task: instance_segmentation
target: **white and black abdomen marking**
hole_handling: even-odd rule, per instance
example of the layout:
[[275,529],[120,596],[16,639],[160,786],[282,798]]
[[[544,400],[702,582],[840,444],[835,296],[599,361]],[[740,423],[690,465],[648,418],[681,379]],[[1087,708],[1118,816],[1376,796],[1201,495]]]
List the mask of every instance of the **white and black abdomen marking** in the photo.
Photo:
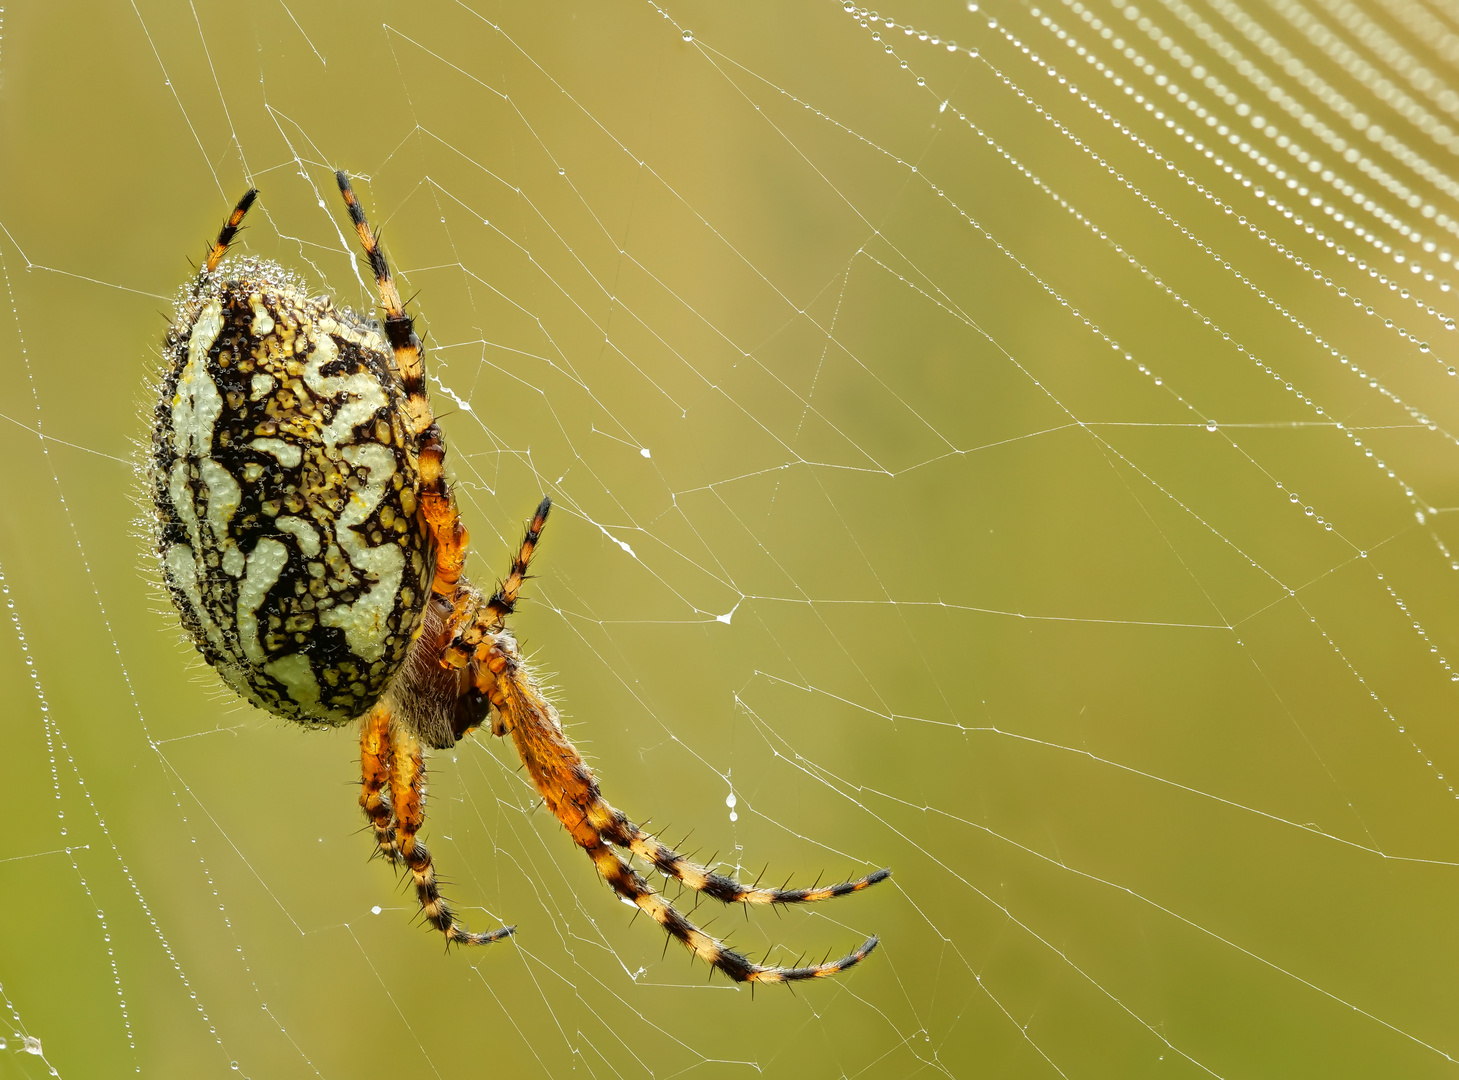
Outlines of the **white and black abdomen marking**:
[[391,351],[374,326],[322,299],[309,298],[296,279],[271,262],[235,259],[186,295],[165,344],[168,367],[155,413],[150,484],[157,513],[156,543],[168,587],[185,626],[204,656],[241,695],[276,714],[305,723],[343,723],[373,705],[408,654],[430,587],[435,561],[417,525],[418,463],[402,391],[390,371]]

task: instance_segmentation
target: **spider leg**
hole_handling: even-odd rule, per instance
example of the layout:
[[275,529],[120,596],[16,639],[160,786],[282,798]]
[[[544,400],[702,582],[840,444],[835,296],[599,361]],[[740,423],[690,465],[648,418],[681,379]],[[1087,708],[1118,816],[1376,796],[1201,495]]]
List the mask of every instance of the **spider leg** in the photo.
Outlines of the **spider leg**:
[[[474,589],[464,585],[462,591],[469,594],[463,604],[459,596],[454,624],[458,627],[443,653],[442,663],[454,667],[466,667],[486,637],[501,628],[506,618],[514,612],[521,586],[527,578],[527,572],[551,509],[551,499],[544,496],[528,525],[506,578],[501,581],[492,597],[481,604]],[[504,718],[499,714],[492,722],[493,735],[505,735]]]
[[391,276],[386,258],[344,171],[335,173],[338,185],[375,277],[385,315],[385,332],[394,352],[401,384],[407,395],[409,408],[416,434],[421,435],[435,423],[426,392],[422,345]]
[[853,880],[826,886],[794,889],[761,887],[743,884],[733,877],[718,873],[681,855],[604,803],[608,817],[599,812],[594,824],[601,824],[601,834],[610,841],[629,850],[667,876],[694,890],[702,892],[723,902],[762,905],[786,905],[822,901],[860,891],[889,877],[892,870],[885,868]]
[[[785,905],[820,901],[860,891],[891,876],[888,868],[857,879],[828,886],[794,889],[747,886],[732,877],[719,874],[673,850],[600,799],[588,811],[590,820],[603,838],[629,850],[667,876],[723,902],[765,905]],[[529,525],[509,573],[486,606],[492,615],[478,615],[477,622],[462,639],[465,644],[474,645],[501,626],[507,616],[514,612],[519,592],[551,508],[550,498],[543,499]],[[493,724],[493,734],[504,735],[511,718],[500,712]]]
[[224,257],[246,214],[258,195],[257,189],[250,187],[239,201],[227,220],[214,243],[210,246],[202,274],[204,276],[214,271]]
[[[668,900],[654,890],[613,848],[612,829],[624,830],[626,819],[603,799],[590,769],[564,734],[556,711],[540,692],[524,668],[509,635],[497,635],[481,647],[477,672],[479,687],[505,719],[517,749],[544,800],[575,841],[585,851],[616,893],[650,916],[694,954],[738,982],[789,982],[830,976],[861,962],[879,944],[875,935],[845,957],[819,965],[788,967],[756,964],[691,923]],[[884,871],[866,880],[867,885],[886,876]],[[623,833],[623,845],[632,848],[630,835]],[[850,891],[865,886],[852,883],[843,891]]]
[[433,536],[436,550],[436,567],[433,589],[438,594],[456,600],[470,536],[460,519],[455,497],[446,484],[443,464],[445,452],[444,436],[435,421],[426,390],[423,347],[390,274],[387,260],[346,175],[342,170],[336,173],[337,182],[375,277],[385,315],[384,327],[395,357],[398,374],[417,441],[421,482],[418,503],[420,520]]
[[498,630],[514,611],[520,589],[527,577],[527,571],[551,509],[551,499],[545,496],[539,504],[532,520],[528,526],[508,574],[486,605],[493,617],[482,628],[487,632]]
[[423,754],[419,743],[413,736],[393,728],[390,732],[390,761],[389,780],[395,816],[395,840],[399,857],[411,872],[424,916],[429,923],[444,934],[448,943],[476,945],[490,943],[511,935],[516,927],[508,926],[484,933],[471,933],[458,922],[437,888],[432,857],[417,835],[424,821],[425,773]]
[[396,841],[394,816],[388,797],[388,788],[392,756],[389,711],[383,704],[376,704],[365,717],[361,735],[362,788],[359,802],[373,828],[379,851],[390,863],[398,862],[400,857]]

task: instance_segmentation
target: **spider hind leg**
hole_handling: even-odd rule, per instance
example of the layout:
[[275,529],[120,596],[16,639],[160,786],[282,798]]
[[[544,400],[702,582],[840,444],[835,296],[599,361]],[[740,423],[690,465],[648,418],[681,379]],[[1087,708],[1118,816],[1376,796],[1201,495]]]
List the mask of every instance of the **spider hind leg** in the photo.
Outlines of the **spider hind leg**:
[[241,224],[244,217],[256,199],[259,191],[251,186],[238,202],[220,231],[218,236],[209,249],[201,276],[212,273],[224,257]]

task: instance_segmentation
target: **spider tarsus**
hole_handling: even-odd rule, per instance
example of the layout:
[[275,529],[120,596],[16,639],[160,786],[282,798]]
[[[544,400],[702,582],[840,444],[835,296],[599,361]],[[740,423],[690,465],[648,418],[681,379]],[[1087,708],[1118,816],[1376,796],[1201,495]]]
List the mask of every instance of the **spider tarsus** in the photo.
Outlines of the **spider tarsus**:
[[258,196],[258,189],[250,186],[227,219],[216,240],[209,250],[204,265],[203,273],[210,274],[215,270],[227,251],[228,247],[236,235],[244,217]]
[[359,205],[358,200],[352,189],[350,176],[340,168],[335,174],[338,187],[344,197],[349,208],[352,220],[363,219],[363,209],[359,210],[358,219],[356,219],[356,209]]

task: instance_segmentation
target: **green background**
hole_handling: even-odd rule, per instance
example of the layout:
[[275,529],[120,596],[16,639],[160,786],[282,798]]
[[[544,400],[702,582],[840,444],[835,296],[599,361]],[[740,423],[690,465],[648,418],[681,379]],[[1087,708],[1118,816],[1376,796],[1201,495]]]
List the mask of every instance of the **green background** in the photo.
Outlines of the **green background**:
[[[1459,660],[1457,389],[1439,316],[1457,308],[1435,256],[1375,225],[1410,261],[1374,260],[1414,295],[1401,298],[1230,179],[1016,4],[902,4],[865,28],[838,3],[234,4],[142,0],[9,5],[0,42],[0,432],[1,710],[0,981],[3,1076],[400,1076],[1452,1076],[1459,988],[1459,736],[1448,656]],[[512,942],[446,955],[360,830],[354,737],[300,730],[239,704],[184,643],[147,559],[134,468],[173,294],[249,181],[263,191],[240,248],[284,262],[349,304],[372,303],[330,174],[349,168],[422,324],[478,582],[490,583],[543,492],[557,505],[515,626],[613,803],[705,857],[779,883],[895,868],[888,884],[811,910],[743,914],[701,903],[696,916],[758,958],[841,953],[875,932],[883,946],[854,973],[791,991],[733,989],[620,904],[533,796],[509,745],[482,735],[432,759],[427,837],[472,928],[517,924]],[[1376,100],[1264,7],[1272,31],[1376,116]],[[1169,170],[1024,54],[1030,47],[1183,171]],[[1062,4],[1050,13],[1108,61],[1114,50]],[[1333,281],[1314,280],[1237,219],[1244,216]],[[1193,80],[1141,34],[1153,65]],[[1185,49],[1205,47],[1161,7]]]

